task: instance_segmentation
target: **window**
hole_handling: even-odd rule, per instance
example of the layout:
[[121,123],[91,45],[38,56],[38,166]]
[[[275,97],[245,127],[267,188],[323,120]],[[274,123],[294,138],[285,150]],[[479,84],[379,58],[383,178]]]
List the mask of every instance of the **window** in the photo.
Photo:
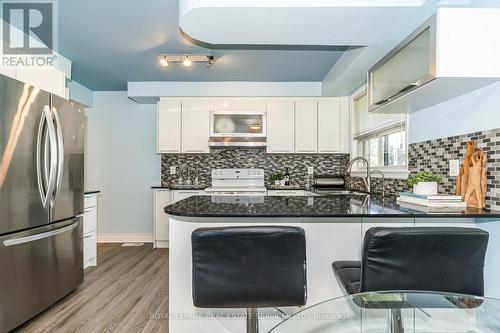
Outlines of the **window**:
[[367,158],[370,163],[370,166],[374,167],[383,168],[406,167],[406,134],[404,128],[398,129],[375,135],[364,139],[358,140],[357,139],[359,148],[358,154]]
[[[407,162],[406,115],[396,114],[376,114],[368,112],[366,89],[362,88],[356,93],[352,95],[353,135],[353,156],[362,155],[369,161],[371,167],[381,169],[385,172],[400,172],[404,178],[407,173]],[[363,165],[361,162],[358,170],[362,169]]]

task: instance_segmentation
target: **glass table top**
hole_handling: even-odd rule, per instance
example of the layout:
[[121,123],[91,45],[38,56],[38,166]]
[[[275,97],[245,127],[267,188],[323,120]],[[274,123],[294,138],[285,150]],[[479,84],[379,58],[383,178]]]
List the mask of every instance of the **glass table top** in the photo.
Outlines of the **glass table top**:
[[269,331],[273,333],[320,333],[324,332],[333,333],[377,333],[386,332],[403,333],[439,332],[496,333],[500,332],[500,300],[496,299],[452,294],[413,292],[378,292],[353,295],[328,300],[306,308],[289,317]]

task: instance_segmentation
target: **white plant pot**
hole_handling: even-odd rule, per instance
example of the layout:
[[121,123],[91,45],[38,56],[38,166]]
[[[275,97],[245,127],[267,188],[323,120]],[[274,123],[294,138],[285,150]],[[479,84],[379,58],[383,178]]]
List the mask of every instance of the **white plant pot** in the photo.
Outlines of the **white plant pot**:
[[413,186],[413,193],[419,195],[437,195],[438,193],[438,186],[437,182],[419,182],[419,183]]
[[280,180],[275,180],[274,183],[275,186],[280,186],[281,183]]

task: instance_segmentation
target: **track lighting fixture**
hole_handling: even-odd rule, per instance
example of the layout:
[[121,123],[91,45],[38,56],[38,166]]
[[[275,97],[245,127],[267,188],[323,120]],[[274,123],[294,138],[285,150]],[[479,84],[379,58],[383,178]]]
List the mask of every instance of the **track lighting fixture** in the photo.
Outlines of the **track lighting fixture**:
[[170,67],[170,63],[182,63],[184,67],[188,68],[193,66],[194,63],[205,63],[206,68],[210,68],[214,64],[216,59],[214,55],[198,54],[162,54],[159,58],[159,62],[162,67],[166,68]]
[[191,67],[192,63],[192,62],[189,58],[189,56],[185,56],[184,60],[182,61],[184,62],[182,62],[185,67]]
[[169,62],[166,56],[161,56],[160,59],[160,64],[164,67],[169,67]]

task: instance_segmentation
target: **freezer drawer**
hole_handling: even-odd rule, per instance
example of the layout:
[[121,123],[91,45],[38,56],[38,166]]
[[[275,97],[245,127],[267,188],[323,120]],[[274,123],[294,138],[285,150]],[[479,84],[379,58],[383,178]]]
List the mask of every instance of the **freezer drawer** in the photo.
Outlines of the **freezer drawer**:
[[0,332],[7,332],[33,317],[75,289],[83,280],[82,221],[81,217],[6,236],[0,238]]

